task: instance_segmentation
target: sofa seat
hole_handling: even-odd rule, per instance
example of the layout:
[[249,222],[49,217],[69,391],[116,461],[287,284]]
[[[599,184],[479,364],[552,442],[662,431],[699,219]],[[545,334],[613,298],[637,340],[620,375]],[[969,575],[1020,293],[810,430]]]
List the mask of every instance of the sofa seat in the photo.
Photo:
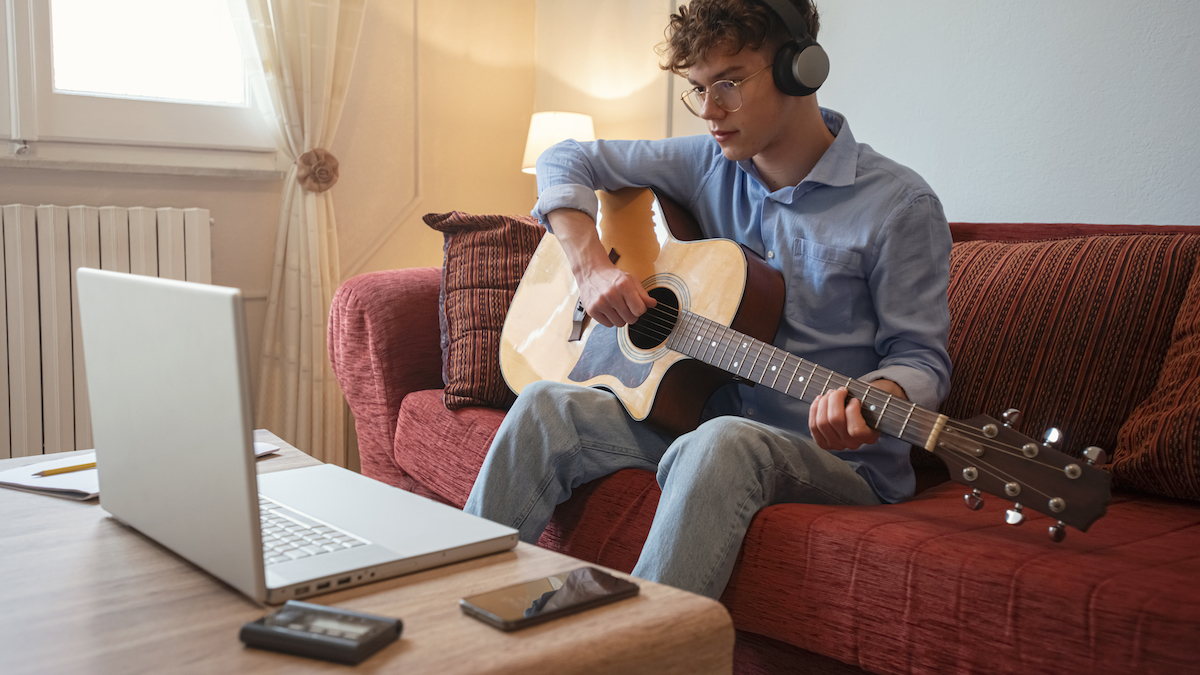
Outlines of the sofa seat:
[[1200,555],[1200,504],[1131,494],[1116,494],[1106,514],[1084,534],[1071,531],[1063,543],[1047,547],[1044,532],[1053,521],[1036,513],[1017,528],[1003,523],[1003,500],[990,499],[980,512],[966,509],[961,485],[943,482],[905,503],[878,507],[771,506],[758,514],[748,534],[735,573],[722,599],[740,629],[815,650],[875,673],[939,672],[1036,673],[1136,673],[1152,662],[1158,672],[1195,672],[1200,619]]

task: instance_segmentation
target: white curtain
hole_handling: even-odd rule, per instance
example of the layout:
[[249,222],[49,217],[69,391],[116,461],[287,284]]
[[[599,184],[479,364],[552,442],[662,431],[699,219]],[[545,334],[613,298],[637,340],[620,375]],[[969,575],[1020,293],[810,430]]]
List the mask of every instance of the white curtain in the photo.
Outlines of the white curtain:
[[273,269],[262,347],[256,423],[320,460],[344,465],[344,403],[327,356],[326,327],[332,297],[340,280],[336,226],[330,189],[337,178],[337,162],[328,152],[337,129],[361,31],[365,0],[246,0],[251,30],[265,76],[259,94],[271,100],[279,150],[292,160],[282,194]]

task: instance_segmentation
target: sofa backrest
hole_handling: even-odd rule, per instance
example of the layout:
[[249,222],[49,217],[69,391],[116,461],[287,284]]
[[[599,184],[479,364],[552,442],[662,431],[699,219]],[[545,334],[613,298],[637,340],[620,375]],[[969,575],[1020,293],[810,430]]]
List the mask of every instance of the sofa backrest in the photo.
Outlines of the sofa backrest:
[[[954,368],[950,393],[941,410],[953,418],[970,418],[982,412],[997,417],[1007,408],[1019,408],[1025,415],[1019,430],[1038,441],[1047,427],[1056,426],[1065,433],[1064,452],[1077,456],[1090,444],[1113,451],[1121,424],[1154,387],[1171,339],[1172,327],[1200,255],[1200,227],[1158,227],[1152,226],[951,224],[954,236],[949,293],[951,324],[949,349]],[[913,462],[921,466],[937,462],[929,454],[916,450]]]

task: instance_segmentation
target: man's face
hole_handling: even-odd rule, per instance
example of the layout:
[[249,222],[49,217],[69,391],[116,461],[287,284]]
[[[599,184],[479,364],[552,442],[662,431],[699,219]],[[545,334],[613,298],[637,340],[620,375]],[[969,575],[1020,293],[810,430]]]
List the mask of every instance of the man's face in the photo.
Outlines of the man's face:
[[[770,69],[738,85],[737,90],[741,97],[741,107],[735,112],[728,112],[717,105],[711,96],[707,96],[700,115],[707,123],[708,129],[720,146],[725,157],[734,161],[749,159],[765,151],[781,139],[788,97],[780,93],[774,86]],[[759,71],[771,63],[770,57],[760,51],[744,49],[736,54],[724,52],[714,54],[689,69],[688,79],[693,85],[707,88],[718,80],[730,80],[737,82]]]

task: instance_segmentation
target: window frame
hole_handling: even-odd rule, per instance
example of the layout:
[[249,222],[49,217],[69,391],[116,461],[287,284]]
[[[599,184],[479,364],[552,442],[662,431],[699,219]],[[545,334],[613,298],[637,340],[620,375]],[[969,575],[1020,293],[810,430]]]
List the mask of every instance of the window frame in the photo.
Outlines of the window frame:
[[254,87],[248,87],[252,101],[251,107],[242,107],[106,97],[53,91],[50,0],[0,0],[0,125],[0,137],[4,142],[0,166],[113,171],[118,172],[231,176],[274,180],[283,177],[287,161],[277,150]]

